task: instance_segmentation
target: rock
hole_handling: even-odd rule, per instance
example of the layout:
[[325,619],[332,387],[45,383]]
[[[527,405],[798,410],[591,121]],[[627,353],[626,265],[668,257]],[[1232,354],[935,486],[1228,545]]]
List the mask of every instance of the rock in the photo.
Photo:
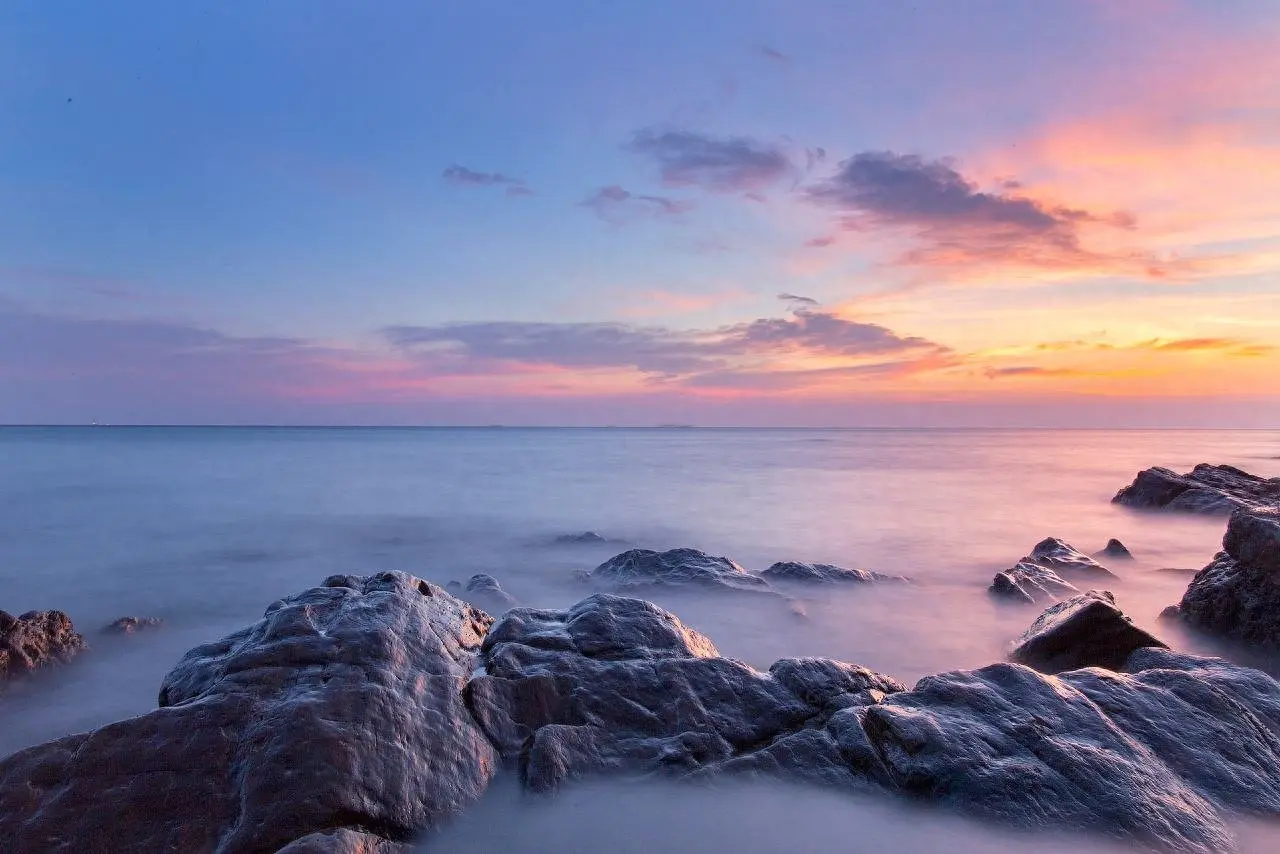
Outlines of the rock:
[[772,582],[780,581],[807,584],[831,584],[848,583],[863,584],[883,582],[908,582],[904,576],[888,575],[861,569],[849,569],[829,564],[793,562],[778,562],[763,571],[760,575]]
[[160,618],[127,616],[118,619],[109,624],[102,629],[102,633],[121,635],[133,634],[140,631],[158,628],[164,625],[164,620]]
[[80,852],[100,840],[138,851],[272,852],[298,841],[302,851],[368,851],[381,840],[405,843],[417,830],[435,827],[480,797],[495,769],[497,755],[466,709],[461,689],[475,665],[489,618],[438,587],[399,572],[364,577],[334,576],[318,587],[272,604],[261,621],[221,640],[191,650],[164,679],[157,711],[26,750],[0,761],[0,851]]
[[1181,619],[1181,610],[1179,605],[1174,604],[1165,607],[1158,616],[1158,619],[1166,621],[1173,620],[1177,620]]
[[67,663],[78,653],[88,648],[82,636],[77,632],[68,616],[59,610],[27,612],[17,617],[0,610],[0,691],[7,681],[28,675],[37,670],[52,664]]
[[1081,591],[1061,576],[1059,572],[1080,576],[1115,577],[1112,573],[1096,561],[1057,538],[1047,538],[1036,545],[1030,554],[1024,557],[1012,568],[996,574],[989,589],[990,594],[1003,598],[1026,603],[1052,601],[1062,596],[1077,594]]
[[1249,643],[1273,646],[1280,645],[1280,509],[1241,510],[1232,514],[1223,540],[1223,551],[1193,577],[1179,605],[1179,613],[1186,622],[1203,630]]
[[776,593],[766,579],[748,572],[728,558],[712,556],[693,548],[678,548],[662,552],[644,549],[634,549],[621,553],[598,566],[588,576],[591,582],[624,591],[649,586],[690,587],[757,593]]
[[1094,555],[1096,557],[1105,558],[1113,560],[1132,560],[1133,556],[1129,549],[1118,539],[1110,538],[1103,549]]
[[553,543],[561,545],[604,545],[615,542],[593,531],[585,531],[585,532],[574,534],[565,534],[559,535],[554,538]]
[[1169,469],[1157,467],[1139,472],[1132,484],[1120,490],[1112,500],[1116,503],[1132,507],[1211,514],[1228,514],[1239,508],[1280,507],[1280,478],[1265,479],[1231,466],[1200,463],[1188,474],[1179,475]]
[[419,850],[417,845],[398,843],[372,834],[345,828],[336,830],[313,833],[292,842],[277,851],[276,854],[414,854]]
[[1090,667],[1101,667],[1112,670],[1118,670],[1136,649],[1148,647],[1167,647],[1164,643],[1136,626],[1116,606],[1114,596],[1107,591],[1090,591],[1049,607],[1015,643],[1010,652],[1010,659],[1048,673]]
[[518,601],[501,587],[498,581],[489,574],[474,574],[468,581],[462,592],[454,594],[491,614],[498,615],[518,605]]

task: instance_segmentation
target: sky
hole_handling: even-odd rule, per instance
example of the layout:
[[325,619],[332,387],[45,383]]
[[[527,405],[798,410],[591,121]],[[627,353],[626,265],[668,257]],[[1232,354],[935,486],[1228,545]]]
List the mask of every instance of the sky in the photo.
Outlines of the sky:
[[243,3],[39,0],[0,6],[0,423],[928,426],[1273,426],[1280,417],[1280,4],[1272,0],[918,0],[651,0],[645,3],[489,0]]

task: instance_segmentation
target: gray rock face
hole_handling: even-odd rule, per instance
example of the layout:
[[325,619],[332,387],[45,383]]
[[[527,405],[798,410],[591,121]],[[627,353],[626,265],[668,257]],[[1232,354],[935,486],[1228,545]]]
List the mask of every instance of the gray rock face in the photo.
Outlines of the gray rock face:
[[300,850],[367,851],[380,840],[405,841],[416,830],[435,826],[479,797],[494,772],[497,756],[463,705],[462,686],[474,667],[489,618],[436,587],[398,572],[365,577],[333,576],[326,584],[272,604],[261,621],[219,641],[191,650],[162,682],[159,710],[18,753],[0,762],[0,851],[82,852],[99,843],[145,851],[271,852],[314,834],[342,835],[338,840],[310,839]]
[[788,582],[806,584],[841,584],[846,583],[863,584],[887,582],[908,582],[905,576],[888,575],[861,569],[850,569],[828,564],[793,562],[789,561],[775,563],[761,573],[762,577],[774,582]]
[[1255,644],[1280,645],[1280,509],[1265,510],[1239,510],[1231,516],[1223,542],[1224,550],[1192,579],[1179,605],[1178,613],[1187,622],[1206,631]]
[[1090,667],[1118,670],[1135,650],[1147,647],[1167,647],[1164,643],[1138,627],[1116,607],[1114,596],[1107,591],[1090,591],[1049,607],[1015,643],[1010,652],[1010,659],[1048,673]]
[[989,589],[991,594],[1004,599],[1027,603],[1050,601],[1080,593],[1079,589],[1058,573],[1087,578],[1114,577],[1112,573],[1096,561],[1058,538],[1047,538],[1036,545],[1030,554],[1020,560],[1014,567],[996,574]]
[[692,587],[758,593],[775,593],[768,582],[759,576],[750,573],[728,558],[712,556],[693,548],[679,548],[661,552],[644,549],[633,549],[619,554],[595,568],[587,577],[591,582],[606,585],[617,590],[629,590],[650,586]]
[[31,611],[16,617],[0,610],[0,692],[9,680],[25,676],[47,665],[69,662],[77,653],[87,649],[87,645],[66,614],[60,611]]
[[1157,467],[1141,471],[1131,484],[1117,493],[1112,502],[1132,507],[1222,515],[1229,514],[1240,508],[1280,507],[1280,478],[1264,479],[1231,466],[1200,463],[1188,474],[1180,475],[1166,468]]
[[163,619],[152,617],[140,617],[128,616],[117,619],[102,629],[103,634],[122,635],[127,635],[147,630],[159,628],[164,625]]

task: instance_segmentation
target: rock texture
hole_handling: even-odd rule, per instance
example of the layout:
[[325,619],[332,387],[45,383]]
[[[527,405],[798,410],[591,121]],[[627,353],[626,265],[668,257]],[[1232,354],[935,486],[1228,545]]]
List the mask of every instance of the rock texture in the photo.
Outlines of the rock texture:
[[552,542],[559,545],[604,545],[616,542],[593,531],[586,531],[581,533],[557,535]]
[[0,610],[0,691],[8,680],[27,675],[50,664],[65,663],[87,647],[83,637],[77,632],[68,616],[60,611],[31,611],[17,617]]
[[592,570],[586,577],[590,582],[618,590],[631,590],[648,586],[687,587],[757,593],[775,593],[766,579],[749,572],[728,558],[713,556],[693,548],[678,548],[661,552],[645,549],[632,549],[615,556]]
[[162,627],[164,623],[163,619],[152,617],[141,617],[127,616],[118,619],[104,627],[102,631],[105,634],[124,635],[133,634],[137,632]]
[[[435,586],[398,572],[365,577],[335,576],[324,585],[272,604],[260,622],[216,642],[191,650],[163,681],[158,711],[23,751],[0,762],[0,851],[78,852],[95,850],[272,852],[298,841],[301,851],[370,851],[381,840],[398,842],[457,813],[481,795],[495,769],[496,755],[462,702],[462,686],[474,667],[489,618]],[[317,834],[341,835],[341,839],[306,838]]]
[[1238,510],[1231,516],[1223,541],[1223,549],[1212,562],[1193,577],[1178,607],[1178,613],[1185,621],[1206,631],[1255,644],[1280,645],[1280,509],[1265,510]]
[[1010,652],[1010,659],[1048,673],[1087,667],[1101,667],[1117,671],[1135,650],[1148,647],[1167,647],[1164,643],[1135,625],[1116,605],[1113,594],[1105,591],[1090,591],[1049,607],[1015,643]]
[[988,592],[1001,598],[1028,603],[1038,603],[1080,593],[1079,589],[1060,574],[1092,579],[1114,577],[1112,573],[1099,563],[1058,538],[1047,538],[1035,546],[1030,554],[1022,558],[1014,567],[996,574]]
[[1179,475],[1166,468],[1156,467],[1139,472],[1133,482],[1115,495],[1112,502],[1132,507],[1211,514],[1228,514],[1239,508],[1280,507],[1280,478],[1265,479],[1231,466],[1200,463],[1188,474]]
[[885,582],[908,582],[905,576],[888,575],[861,569],[851,569],[828,564],[793,562],[776,562],[760,574],[771,582],[790,582],[806,584],[839,584],[846,583],[863,584]]

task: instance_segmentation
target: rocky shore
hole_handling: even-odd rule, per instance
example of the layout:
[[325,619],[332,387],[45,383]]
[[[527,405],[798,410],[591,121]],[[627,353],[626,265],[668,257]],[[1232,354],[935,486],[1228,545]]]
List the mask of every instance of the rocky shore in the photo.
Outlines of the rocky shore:
[[[1150,850],[1211,853],[1233,850],[1229,824],[1235,814],[1280,817],[1280,683],[1263,672],[1223,660],[1179,653],[1129,619],[1108,587],[1117,576],[1101,562],[1131,559],[1117,540],[1092,557],[1051,537],[991,583],[994,594],[1047,607],[1008,648],[1008,661],[925,677],[912,686],[854,663],[824,658],[783,658],[764,671],[721,654],[712,639],[636,593],[670,587],[785,597],[786,588],[905,582],[905,578],[817,563],[781,562],[760,573],[694,549],[624,551],[581,578],[597,589],[564,611],[522,607],[492,576],[481,574],[447,589],[401,572],[338,577],[269,605],[259,622],[188,652],[161,682],[154,711],[23,750],[0,761],[0,851],[81,852],[112,851],[333,854],[409,852],[417,838],[464,812],[504,773],[532,793],[552,793],[594,776],[661,777],[691,784],[726,777],[767,777],[932,803],[1014,827],[1101,832]],[[1280,510],[1257,503],[1265,488],[1231,514],[1220,554],[1191,580],[1175,616],[1198,629],[1254,644],[1280,645]],[[86,646],[64,613],[0,614],[0,683],[70,659]],[[108,629],[119,634],[160,626],[160,620],[123,618]]]

